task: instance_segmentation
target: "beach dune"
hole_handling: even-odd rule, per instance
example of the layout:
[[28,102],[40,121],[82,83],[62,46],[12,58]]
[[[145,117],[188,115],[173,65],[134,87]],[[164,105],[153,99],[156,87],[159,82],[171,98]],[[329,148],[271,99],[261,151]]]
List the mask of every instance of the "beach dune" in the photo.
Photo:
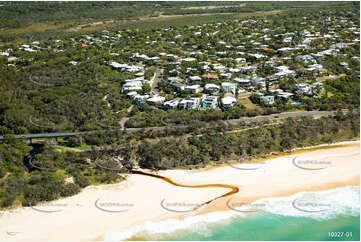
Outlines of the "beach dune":
[[34,207],[20,208],[9,211],[2,211],[0,217],[0,240],[15,241],[36,241],[65,240],[70,241],[101,240],[107,231],[116,230],[126,230],[149,221],[157,222],[170,218],[176,218],[181,219],[188,216],[222,210],[229,210],[226,204],[230,198],[245,202],[249,202],[264,198],[290,195],[302,191],[319,191],[347,185],[360,185],[360,145],[359,141],[342,142],[334,147],[298,152],[252,164],[232,164],[212,169],[190,170],[170,170],[158,172],[159,175],[167,177],[178,183],[189,185],[224,184],[235,186],[239,188],[239,192],[231,196],[217,199],[197,210],[191,211],[197,206],[229,192],[229,188],[221,187],[191,188],[175,186],[161,179],[137,174],[128,175],[127,180],[118,184],[86,187],[82,192],[75,196]]

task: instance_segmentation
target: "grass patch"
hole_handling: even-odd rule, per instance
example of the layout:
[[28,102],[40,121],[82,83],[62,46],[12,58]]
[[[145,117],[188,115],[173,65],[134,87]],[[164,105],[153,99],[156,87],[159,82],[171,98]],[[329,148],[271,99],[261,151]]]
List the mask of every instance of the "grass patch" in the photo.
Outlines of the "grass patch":
[[246,98],[239,98],[238,100],[239,104],[245,105],[244,106],[248,109],[254,109],[258,107],[257,105],[252,103],[250,99],[248,97]]

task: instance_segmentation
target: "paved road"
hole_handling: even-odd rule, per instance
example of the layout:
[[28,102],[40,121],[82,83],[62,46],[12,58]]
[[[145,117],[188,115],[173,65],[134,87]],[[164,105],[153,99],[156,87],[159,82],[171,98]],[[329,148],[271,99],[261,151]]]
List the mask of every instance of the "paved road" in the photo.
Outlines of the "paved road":
[[157,69],[156,68],[155,73],[153,77],[151,81],[150,79],[151,91],[151,93],[156,94],[158,95],[159,93],[158,88],[157,90],[158,84],[158,82],[163,78],[161,78],[163,71],[163,69],[159,70],[161,69]]
[[[335,111],[305,111],[303,112],[292,112],[284,113],[253,117],[246,117],[238,119],[225,120],[224,122],[229,124],[238,125],[241,121],[248,122],[253,122],[264,121],[274,119],[293,117],[304,116],[327,115],[331,115],[337,112]],[[15,139],[30,139],[47,138],[70,137],[79,135],[83,134],[84,135],[97,132],[105,131],[107,130],[93,130],[95,131],[73,132],[66,132],[48,133],[26,134],[15,135]],[[165,126],[158,127],[136,128],[128,128],[123,131],[130,132],[134,132],[144,130],[144,131],[157,130],[163,130],[167,128],[182,128],[187,127],[184,125],[179,125],[175,126],[169,126],[169,127]],[[108,131],[119,131],[119,129],[108,129]],[[0,140],[4,140],[4,136],[0,136]]]
[[268,120],[282,118],[294,117],[301,116],[306,116],[325,115],[331,115],[335,113],[335,111],[304,111],[300,112],[291,112],[275,114],[262,116],[252,117],[248,117],[237,119],[232,119],[225,122],[227,122],[234,125],[240,123],[240,121],[251,122],[265,121]]

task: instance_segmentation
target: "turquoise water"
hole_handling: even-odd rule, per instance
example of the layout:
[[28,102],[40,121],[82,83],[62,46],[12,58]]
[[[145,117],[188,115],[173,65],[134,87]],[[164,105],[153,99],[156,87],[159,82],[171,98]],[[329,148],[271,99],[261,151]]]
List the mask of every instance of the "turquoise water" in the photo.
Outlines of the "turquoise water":
[[[247,213],[243,207],[237,207],[238,211],[232,210],[216,212],[208,214],[195,216],[191,214],[183,220],[171,219],[157,223],[149,222],[141,226],[125,231],[108,231],[105,239],[110,241],[131,240],[152,240],[215,241],[226,240],[233,241],[237,240],[256,241],[345,241],[360,241],[360,187],[348,186],[319,192],[302,192],[286,197],[263,199],[255,202]],[[341,237],[330,237],[328,232],[344,232]]]
[[[301,241],[320,240],[324,241],[331,240],[347,240],[360,241],[360,216],[339,216],[335,218],[327,220],[317,220],[310,218],[304,218],[276,215],[269,213],[262,213],[262,215],[250,215],[245,218],[235,219],[229,224],[212,226],[212,234],[207,236],[206,234],[192,233],[182,236],[177,236],[177,238],[166,238],[172,240],[198,240],[202,241],[209,240],[243,240],[252,241],[256,240],[269,241],[275,240],[288,241],[296,240]],[[330,238],[327,233],[331,231],[337,231],[352,232],[352,237],[344,235],[342,238]]]

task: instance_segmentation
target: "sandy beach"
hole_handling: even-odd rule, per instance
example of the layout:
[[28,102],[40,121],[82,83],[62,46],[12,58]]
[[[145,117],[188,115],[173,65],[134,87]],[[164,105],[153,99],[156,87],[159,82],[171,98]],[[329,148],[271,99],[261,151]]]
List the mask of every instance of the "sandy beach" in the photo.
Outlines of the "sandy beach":
[[259,163],[241,164],[232,164],[212,169],[192,170],[173,170],[161,171],[157,173],[179,183],[190,185],[215,184],[225,184],[239,187],[239,192],[231,196],[216,199],[195,212],[188,212],[198,205],[229,192],[229,188],[214,187],[202,188],[189,188],[176,186],[157,178],[136,174],[128,175],[127,180],[118,184],[87,187],[78,195],[39,206],[15,209],[10,211],[2,211],[0,217],[0,240],[13,241],[53,241],[57,240],[76,241],[103,240],[106,231],[127,229],[143,224],[148,221],[160,221],[170,218],[176,218],[181,219],[185,216],[222,210],[229,210],[226,204],[230,198],[244,202],[249,202],[264,198],[290,195],[302,191],[319,191],[349,185],[360,185],[360,141],[349,141],[335,144],[334,148],[308,150],[266,160]]

